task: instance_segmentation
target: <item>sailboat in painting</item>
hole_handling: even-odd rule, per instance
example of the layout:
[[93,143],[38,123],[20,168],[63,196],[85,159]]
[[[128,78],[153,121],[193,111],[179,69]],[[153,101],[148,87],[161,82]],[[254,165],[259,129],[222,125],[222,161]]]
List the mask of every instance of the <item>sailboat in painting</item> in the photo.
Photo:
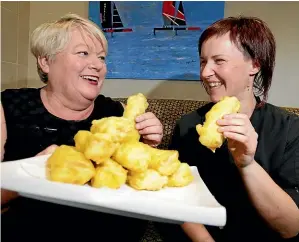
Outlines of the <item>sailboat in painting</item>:
[[154,28],[154,36],[156,33],[156,31],[165,30],[171,30],[175,31],[176,36],[177,35],[177,31],[180,30],[194,30],[202,30],[200,29],[202,28],[198,27],[187,26],[184,10],[183,4],[182,1],[179,1],[179,5],[177,10],[176,7],[176,1],[163,1],[162,10],[162,15],[164,23],[163,27],[158,27]]
[[112,1],[100,1],[100,16],[102,28],[103,32],[108,32],[112,34],[114,32],[133,32],[132,28],[125,28],[122,22],[121,18],[119,14],[116,6],[114,2]]

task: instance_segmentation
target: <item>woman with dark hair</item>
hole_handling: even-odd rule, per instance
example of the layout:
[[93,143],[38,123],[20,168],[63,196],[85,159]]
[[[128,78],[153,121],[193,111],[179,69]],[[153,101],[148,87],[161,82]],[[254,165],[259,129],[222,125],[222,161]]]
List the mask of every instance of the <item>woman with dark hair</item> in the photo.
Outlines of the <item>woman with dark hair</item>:
[[[210,103],[183,117],[177,122],[170,147],[179,151],[181,161],[197,167],[202,178],[211,192],[222,206],[226,207],[227,215],[227,224],[222,228],[190,223],[183,223],[182,228],[192,241],[226,241],[230,242],[243,241],[282,241],[288,238],[298,239],[299,223],[299,118],[277,107],[266,102],[272,79],[275,60],[275,40],[273,34],[264,22],[258,18],[246,17],[230,17],[216,22],[206,29],[199,39],[200,71],[202,83],[211,99]],[[205,115],[223,96],[234,96],[238,98],[241,104],[241,111],[237,114],[226,115],[218,121],[219,129],[227,139],[223,145],[214,153],[198,141],[198,136],[195,126],[205,121]],[[176,233],[175,226],[160,224],[162,236],[172,235],[171,241],[184,241],[188,239],[186,235]]]

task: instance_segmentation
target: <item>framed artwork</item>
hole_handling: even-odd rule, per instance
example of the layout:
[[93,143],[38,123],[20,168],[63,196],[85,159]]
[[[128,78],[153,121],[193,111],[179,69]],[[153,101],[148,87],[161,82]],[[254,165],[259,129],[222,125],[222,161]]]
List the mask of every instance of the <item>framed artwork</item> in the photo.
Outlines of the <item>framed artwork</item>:
[[202,32],[212,23],[224,17],[224,2],[220,1],[215,1],[211,2],[205,1],[139,1],[89,1],[89,19],[96,23],[105,32],[108,42],[107,70],[108,68],[107,78],[123,79],[147,79],[170,80],[199,80],[199,69],[198,40]]

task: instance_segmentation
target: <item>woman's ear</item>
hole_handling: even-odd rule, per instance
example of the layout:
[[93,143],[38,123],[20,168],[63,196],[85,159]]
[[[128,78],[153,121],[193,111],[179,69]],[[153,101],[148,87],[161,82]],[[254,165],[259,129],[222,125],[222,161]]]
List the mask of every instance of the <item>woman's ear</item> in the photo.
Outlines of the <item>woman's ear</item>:
[[260,65],[258,61],[256,60],[252,60],[251,70],[250,71],[250,75],[253,76],[257,74],[260,70]]
[[37,62],[38,60],[38,63],[42,71],[47,74],[49,73],[49,61],[47,57],[40,57],[39,55]]

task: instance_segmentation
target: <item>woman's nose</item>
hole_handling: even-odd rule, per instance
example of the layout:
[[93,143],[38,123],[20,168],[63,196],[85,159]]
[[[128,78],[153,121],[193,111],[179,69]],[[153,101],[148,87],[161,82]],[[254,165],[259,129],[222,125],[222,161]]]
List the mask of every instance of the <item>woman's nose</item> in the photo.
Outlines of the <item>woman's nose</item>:
[[202,64],[200,68],[201,76],[203,78],[207,78],[213,75],[214,75],[214,71],[211,65],[212,64],[206,63],[204,64]]
[[91,69],[95,69],[96,71],[100,71],[103,67],[105,63],[105,61],[97,57],[93,57],[91,63],[90,62],[90,67]]

